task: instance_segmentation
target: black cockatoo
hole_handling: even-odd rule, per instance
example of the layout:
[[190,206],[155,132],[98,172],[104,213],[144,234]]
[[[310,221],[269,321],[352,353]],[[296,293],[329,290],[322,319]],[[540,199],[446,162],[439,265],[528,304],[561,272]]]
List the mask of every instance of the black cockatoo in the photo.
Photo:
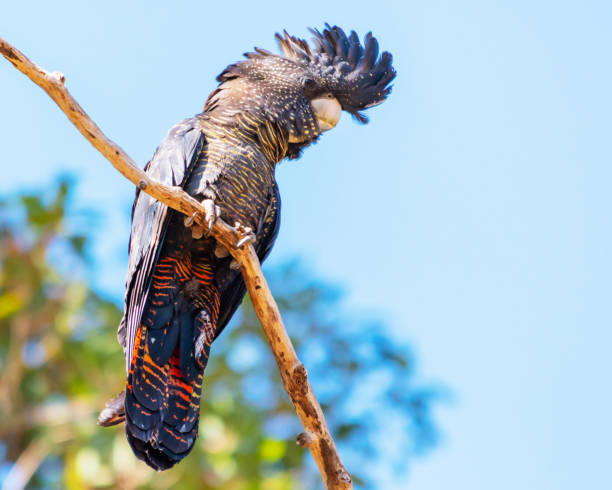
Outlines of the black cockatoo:
[[[261,49],[245,54],[246,59],[227,67],[218,77],[219,86],[209,95],[202,113],[183,121],[171,129],[144,170],[166,185],[179,186],[206,205],[211,225],[216,215],[232,225],[238,223],[254,232],[257,255],[263,261],[270,251],[279,228],[280,196],[275,180],[275,166],[285,158],[297,158],[303,148],[317,140],[321,133],[334,127],[344,109],[360,122],[368,122],[362,111],[383,102],[390,92],[395,73],[389,52],[379,53],[377,40],[368,32],[362,45],[354,31],[348,37],[341,28],[326,26],[322,33],[313,29],[314,47],[286,33],[276,36],[282,56]],[[103,426],[125,421],[128,440],[135,454],[156,470],[169,469],[189,453],[197,436],[202,379],[212,342],[226,326],[245,294],[244,282],[230,255],[204,229],[138,190],[133,207],[124,315],[117,335],[126,355],[127,379],[126,390],[108,405],[99,418]]]

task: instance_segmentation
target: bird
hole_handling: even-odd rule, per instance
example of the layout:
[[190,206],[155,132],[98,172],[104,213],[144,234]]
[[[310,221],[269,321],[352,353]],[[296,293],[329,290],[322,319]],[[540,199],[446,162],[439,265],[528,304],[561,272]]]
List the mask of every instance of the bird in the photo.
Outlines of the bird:
[[126,436],[135,455],[157,471],[169,469],[189,454],[197,437],[203,376],[212,344],[225,327],[245,296],[245,285],[235,260],[209,233],[216,219],[220,218],[253,237],[255,250],[261,262],[268,256],[280,228],[280,200],[274,168],[284,159],[295,159],[324,133],[335,127],[343,110],[362,123],[369,121],[363,111],[383,102],[389,96],[396,73],[390,52],[379,53],[378,40],[368,32],[361,41],[354,30],[347,35],[340,27],[326,24],[324,30],[311,29],[312,45],[285,32],[275,35],[281,55],[259,48],[244,54],[244,59],[226,67],[217,78],[218,85],[207,99],[202,112],[173,126],[145,167],[146,174],[164,184],[179,187],[201,202],[206,210],[206,226],[202,226],[137,189],[133,206],[124,312],[117,334],[125,355],[127,376],[125,390],[109,402],[98,418],[101,426],[114,425],[125,421]]

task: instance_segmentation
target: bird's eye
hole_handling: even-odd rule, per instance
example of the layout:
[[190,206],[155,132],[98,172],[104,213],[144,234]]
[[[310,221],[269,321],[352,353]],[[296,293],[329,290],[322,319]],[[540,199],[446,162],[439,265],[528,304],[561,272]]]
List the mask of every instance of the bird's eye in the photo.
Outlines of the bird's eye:
[[305,89],[313,89],[315,86],[315,81],[314,79],[309,77],[305,77],[302,81],[302,84]]

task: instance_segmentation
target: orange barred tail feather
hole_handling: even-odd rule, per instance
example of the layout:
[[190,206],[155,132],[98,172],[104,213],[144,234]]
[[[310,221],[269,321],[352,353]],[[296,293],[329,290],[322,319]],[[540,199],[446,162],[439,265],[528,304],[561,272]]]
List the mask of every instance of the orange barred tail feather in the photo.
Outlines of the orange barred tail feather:
[[131,364],[127,380],[125,404],[127,438],[136,456],[158,471],[168,469],[186,456],[192,448],[197,436],[203,373],[208,359],[211,344],[215,337],[215,323],[218,312],[218,293],[212,282],[212,275],[206,275],[189,261],[176,262],[170,271],[167,267],[172,260],[167,257],[158,264],[153,280],[150,299],[147,303],[137,332]]

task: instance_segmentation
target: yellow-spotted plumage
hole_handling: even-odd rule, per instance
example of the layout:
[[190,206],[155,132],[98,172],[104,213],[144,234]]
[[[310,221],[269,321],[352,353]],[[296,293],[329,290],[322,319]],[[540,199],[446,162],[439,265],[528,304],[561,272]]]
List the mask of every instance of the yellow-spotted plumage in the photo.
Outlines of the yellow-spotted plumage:
[[[306,42],[288,35],[277,36],[283,56],[257,49],[246,55],[247,59],[227,67],[218,77],[219,85],[209,97],[202,113],[178,124],[171,129],[145,169],[151,176],[169,185],[180,185],[191,195],[211,205],[225,221],[250,227],[256,235],[256,250],[261,261],[269,253],[279,228],[280,199],[275,179],[275,167],[283,158],[297,158],[305,147],[317,140],[321,133],[334,127],[343,109],[362,122],[367,121],[361,111],[383,101],[390,92],[389,84],[395,76],[389,52],[378,56],[378,43],[370,34],[366,35],[363,47],[354,31],[347,37],[339,27],[327,27],[322,33],[314,31],[314,49],[310,48]],[[231,263],[231,258],[200,230],[186,225],[185,217],[137,191],[133,209],[124,316],[117,335],[124,348],[128,375],[123,405],[128,439],[136,455],[157,470],[170,468],[190,451],[197,436],[202,378],[212,344],[241,302],[245,289],[241,276]],[[110,408],[109,424],[121,421],[123,411],[118,398]]]

